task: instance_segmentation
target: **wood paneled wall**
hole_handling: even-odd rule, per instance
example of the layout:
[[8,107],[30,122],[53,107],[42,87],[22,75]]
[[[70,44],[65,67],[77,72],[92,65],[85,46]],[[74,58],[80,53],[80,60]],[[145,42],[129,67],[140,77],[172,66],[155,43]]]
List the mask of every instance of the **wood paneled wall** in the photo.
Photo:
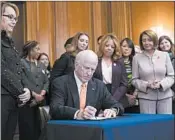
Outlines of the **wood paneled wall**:
[[111,6],[112,22],[112,31],[116,33],[116,34],[120,41],[121,40],[126,37],[128,37],[132,38],[132,34],[131,13],[131,2],[111,2]]
[[[75,34],[80,31],[87,32],[90,37],[90,49],[96,51],[98,50],[96,42],[97,37],[103,34],[110,32],[115,32],[117,36],[121,39],[121,38],[132,34],[124,30],[125,27],[130,27],[130,25],[124,25],[123,22],[129,18],[126,10],[128,5],[131,2],[119,2],[121,3],[113,2],[60,2],[26,2],[26,16],[27,20],[26,31],[26,40],[36,40],[40,42],[41,51],[45,52],[49,54],[51,60],[51,64],[53,64],[54,60],[58,58],[64,51],[64,44],[67,39]],[[117,12],[120,11],[124,14],[127,13],[125,19],[121,21],[122,16]],[[115,7],[116,6],[120,9],[118,9],[117,11]],[[122,30],[123,27],[124,32],[120,33]],[[124,8],[120,8],[121,4]],[[120,30],[117,29],[120,28]]]
[[[171,30],[173,25],[174,28],[174,18],[172,12],[172,8],[174,8],[173,2],[94,2],[63,2],[59,1],[55,2],[49,2],[26,2],[26,16],[27,20],[26,31],[26,40],[34,39],[40,42],[41,46],[41,51],[45,52],[49,54],[51,61],[51,65],[64,51],[64,44],[67,39],[75,34],[80,31],[87,32],[90,37],[90,49],[97,51],[98,49],[96,42],[97,37],[103,34],[110,32],[114,32],[120,40],[125,37],[129,37],[133,39],[136,44],[138,44],[138,39],[140,32],[148,28],[153,25],[152,23],[164,22],[166,25],[166,21],[169,21],[168,25]],[[170,18],[171,20],[167,19]]]
[[26,2],[26,20],[27,24],[26,27],[26,31],[27,37],[26,35],[26,40],[37,40],[40,44],[41,52],[46,52],[50,57],[51,62],[52,62],[56,59],[54,59],[55,55],[55,22],[54,13],[55,15],[54,8],[54,3],[50,2]]
[[139,36],[141,32],[152,27],[158,26],[162,26],[164,29],[164,33],[166,33],[166,31],[171,32],[172,32],[173,36],[172,37],[174,41],[174,20],[174,2],[132,2],[132,11],[131,9],[132,17],[132,26],[133,40],[135,44],[138,44]]

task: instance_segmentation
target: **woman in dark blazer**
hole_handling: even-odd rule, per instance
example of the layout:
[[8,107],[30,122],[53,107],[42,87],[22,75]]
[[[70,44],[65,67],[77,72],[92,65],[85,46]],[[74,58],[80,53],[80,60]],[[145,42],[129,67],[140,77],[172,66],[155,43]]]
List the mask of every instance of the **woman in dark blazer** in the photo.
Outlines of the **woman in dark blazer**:
[[139,109],[137,97],[137,89],[135,89],[135,87],[131,84],[132,76],[132,61],[135,54],[135,50],[134,45],[131,39],[129,38],[125,38],[120,42],[121,52],[122,50],[122,55],[124,59],[124,62],[126,70],[128,82],[128,87],[127,91],[126,96],[128,100],[128,107],[125,108],[125,112],[128,113],[139,113]]
[[98,79],[103,81],[106,85],[109,91],[117,101],[120,101],[123,105],[125,108],[126,102],[125,96],[127,89],[127,76],[125,67],[120,48],[119,42],[117,38],[114,34],[108,34],[104,35],[99,46],[99,49],[98,54],[99,60],[98,65],[94,74],[94,77]]
[[48,78],[50,78],[51,67],[49,57],[46,53],[40,53],[40,54],[37,60],[42,63],[43,63],[46,68],[46,73]]
[[40,135],[40,125],[39,106],[45,104],[45,96],[48,90],[49,82],[47,75],[45,71],[46,70],[44,64],[38,61],[37,60],[38,57],[40,53],[40,49],[39,44],[37,41],[29,41],[24,45],[23,50],[23,52],[21,61],[23,66],[29,82],[32,83],[33,86],[30,88],[32,92],[32,99],[31,103],[19,108],[19,132],[20,136],[19,139],[22,140],[38,140],[38,139]]
[[[60,76],[65,75],[73,71],[74,69],[74,62],[76,54],[81,51],[84,50],[88,49],[89,41],[89,37],[86,33],[82,32],[78,32],[73,38],[72,43],[71,41],[71,45],[74,47],[74,51],[72,52],[66,52],[63,54],[62,54],[60,58],[56,60],[53,66],[51,73],[50,82],[51,82],[56,78]],[[66,43],[65,46],[67,45]]]
[[[158,50],[166,52],[168,52],[169,55],[173,65],[174,70],[175,72],[175,58],[174,45],[170,37],[165,35],[161,36],[159,39]],[[173,114],[175,114],[175,95],[173,98]],[[172,87],[173,92],[175,93],[175,82]]]

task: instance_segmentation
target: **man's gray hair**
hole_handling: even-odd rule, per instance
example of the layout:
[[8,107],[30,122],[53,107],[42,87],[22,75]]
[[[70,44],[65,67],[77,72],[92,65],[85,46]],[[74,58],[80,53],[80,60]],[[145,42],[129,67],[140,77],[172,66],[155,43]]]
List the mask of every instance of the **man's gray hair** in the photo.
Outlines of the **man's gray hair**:
[[93,60],[98,62],[98,57],[96,53],[91,50],[84,50],[80,52],[79,52],[76,57],[75,60],[75,64],[79,63],[77,64],[81,63],[81,64],[85,62],[85,60],[92,59],[93,59]]

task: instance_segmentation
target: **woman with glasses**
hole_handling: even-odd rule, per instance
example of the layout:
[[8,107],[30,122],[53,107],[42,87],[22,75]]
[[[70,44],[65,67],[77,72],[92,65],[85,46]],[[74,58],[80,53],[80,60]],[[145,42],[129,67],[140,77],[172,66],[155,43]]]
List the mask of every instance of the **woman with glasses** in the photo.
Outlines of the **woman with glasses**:
[[20,57],[19,53],[15,48],[14,43],[12,37],[13,30],[16,25],[19,14],[19,10],[17,6],[14,4],[6,2],[1,2],[1,21],[0,19],[1,25],[1,139],[4,140],[13,140],[13,138],[17,122],[18,112],[19,107],[26,104],[29,100],[31,96],[31,93],[28,87],[24,81],[26,78],[23,72],[23,68],[21,63],[20,62]]
[[157,35],[154,31],[150,30],[146,30],[141,33],[140,36],[139,40],[140,46],[143,51],[141,54],[137,54],[133,59],[132,68],[132,83],[138,90],[138,96],[139,100],[140,110],[141,113],[158,114],[172,114],[172,100],[173,92],[171,89],[172,84],[173,86],[174,80],[174,72],[172,64],[169,56],[167,52],[162,52],[158,50],[157,49],[158,43],[158,39]]

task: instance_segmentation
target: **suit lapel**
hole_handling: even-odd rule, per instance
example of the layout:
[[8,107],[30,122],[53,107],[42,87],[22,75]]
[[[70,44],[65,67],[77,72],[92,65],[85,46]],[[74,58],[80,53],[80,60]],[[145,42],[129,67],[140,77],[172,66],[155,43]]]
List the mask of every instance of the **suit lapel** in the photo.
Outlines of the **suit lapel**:
[[[112,87],[116,87],[115,86],[117,77],[118,77],[118,69],[117,68],[118,66],[116,62],[113,62],[112,65]],[[110,91],[113,93],[113,90]],[[114,88],[112,88],[112,89],[113,89]]]
[[112,84],[114,82],[114,78],[116,75],[115,76],[116,67],[116,63],[114,61],[112,64]]
[[80,105],[79,98],[78,90],[77,86],[74,76],[73,72],[70,76],[69,74],[69,82],[68,87],[70,90],[72,96],[73,102],[75,106],[75,108],[78,108],[79,110],[79,103]]
[[94,103],[93,102],[95,97],[96,85],[91,79],[88,83],[86,97],[86,106],[90,105],[93,106],[94,106]]
[[102,59],[99,59],[99,67],[98,68],[100,80],[104,79],[103,78],[102,73]]

